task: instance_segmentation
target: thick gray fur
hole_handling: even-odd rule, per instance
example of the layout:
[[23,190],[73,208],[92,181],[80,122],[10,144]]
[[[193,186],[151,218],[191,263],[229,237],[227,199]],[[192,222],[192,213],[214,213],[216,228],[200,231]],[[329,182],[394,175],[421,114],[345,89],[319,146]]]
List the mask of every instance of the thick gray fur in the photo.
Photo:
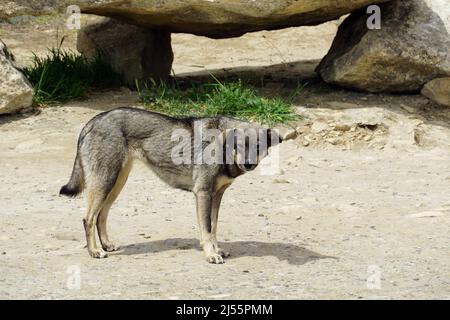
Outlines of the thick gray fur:
[[[235,178],[256,167],[237,163],[221,164],[187,164],[175,165],[172,159],[172,151],[177,142],[171,139],[174,130],[183,129],[192,133],[194,139],[194,124],[207,129],[217,129],[224,133],[231,129],[264,128],[258,125],[226,117],[176,119],[168,116],[139,109],[126,107],[102,113],[89,121],[82,130],[78,142],[77,153],[70,181],[61,188],[60,195],[75,196],[85,191],[88,202],[88,211],[85,219],[83,219],[89,254],[95,258],[102,258],[107,256],[106,252],[119,249],[109,240],[106,229],[106,221],[110,207],[121,191],[128,177],[133,161],[139,159],[146,163],[156,175],[172,187],[190,191],[195,194],[197,206],[197,215],[200,231],[201,243],[208,262],[213,263],[221,263],[228,254],[218,248],[216,236],[218,213],[221,199],[225,190]],[[97,247],[95,237],[96,226],[102,248]],[[268,154],[263,153],[257,160],[261,159]],[[269,134],[275,134],[269,130]]]

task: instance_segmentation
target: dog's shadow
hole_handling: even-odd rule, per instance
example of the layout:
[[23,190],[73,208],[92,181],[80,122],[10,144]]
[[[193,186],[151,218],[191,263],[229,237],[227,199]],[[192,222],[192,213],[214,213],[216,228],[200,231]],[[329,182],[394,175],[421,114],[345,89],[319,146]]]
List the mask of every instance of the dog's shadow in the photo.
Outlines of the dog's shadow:
[[[231,255],[227,260],[248,256],[255,257],[273,256],[281,260],[285,260],[290,264],[297,265],[301,265],[317,259],[331,258],[335,259],[335,257],[327,256],[323,255],[293,244],[264,242],[258,241],[237,241],[233,242],[224,242],[218,244],[222,249],[231,253]],[[155,253],[173,250],[201,250],[198,239],[175,238],[172,239],[152,241],[127,245],[121,248],[117,255],[133,255],[151,253]]]

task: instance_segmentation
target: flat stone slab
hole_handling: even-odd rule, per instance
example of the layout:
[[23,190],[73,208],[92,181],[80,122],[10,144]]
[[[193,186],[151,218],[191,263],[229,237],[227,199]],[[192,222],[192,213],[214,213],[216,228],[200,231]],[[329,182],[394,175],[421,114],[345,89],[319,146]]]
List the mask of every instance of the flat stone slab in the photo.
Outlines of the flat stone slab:
[[83,13],[86,13],[123,19],[130,23],[155,29],[162,29],[166,31],[182,33],[188,33],[215,38],[225,38],[239,36],[248,32],[279,29],[298,26],[313,25],[336,19],[341,16],[371,4],[385,2],[389,0],[320,0],[210,0],[130,0],[126,1],[108,0],[65,0],[61,1],[51,0],[21,0],[20,5],[10,0],[0,4],[0,18],[10,17],[15,15],[24,14],[38,15],[48,13],[51,8],[64,12],[68,5],[78,5]]

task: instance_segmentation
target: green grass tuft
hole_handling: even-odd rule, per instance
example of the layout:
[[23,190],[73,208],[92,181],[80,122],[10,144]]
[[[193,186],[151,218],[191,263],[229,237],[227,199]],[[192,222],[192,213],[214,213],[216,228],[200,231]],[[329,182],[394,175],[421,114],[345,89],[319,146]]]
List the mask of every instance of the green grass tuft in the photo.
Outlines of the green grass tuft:
[[121,78],[112,68],[103,56],[99,55],[91,61],[76,53],[62,50],[59,46],[58,48],[49,49],[49,54],[42,58],[34,55],[33,66],[22,69],[25,75],[34,87],[34,102],[38,105],[48,105],[67,102],[72,99],[84,96],[89,88],[106,88],[116,86],[121,84]]
[[293,94],[287,99],[276,97],[269,98],[262,96],[258,89],[245,83],[241,80],[230,82],[221,82],[216,79],[214,83],[194,84],[185,89],[180,89],[179,86],[153,82],[149,87],[147,84],[143,90],[138,89],[141,102],[143,102],[146,108],[150,110],[167,114],[175,117],[198,116],[212,116],[225,115],[245,120],[255,121],[271,125],[287,122],[299,119],[299,115],[294,112],[292,105],[293,99],[297,96],[299,89],[295,90]]

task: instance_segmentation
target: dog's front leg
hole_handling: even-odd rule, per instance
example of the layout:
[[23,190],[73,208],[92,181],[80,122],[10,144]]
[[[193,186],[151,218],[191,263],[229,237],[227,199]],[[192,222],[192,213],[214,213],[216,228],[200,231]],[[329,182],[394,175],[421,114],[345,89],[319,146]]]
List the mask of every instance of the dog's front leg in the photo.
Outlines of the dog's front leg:
[[213,197],[210,191],[206,191],[201,190],[195,193],[196,198],[197,214],[198,222],[200,231],[201,239],[201,244],[203,248],[204,253],[208,262],[215,264],[220,264],[224,262],[222,257],[217,251],[215,247],[216,243],[212,233],[211,216],[212,209],[213,203]]
[[215,251],[224,258],[228,257],[230,255],[229,252],[227,252],[219,248],[217,241],[217,234],[218,216],[221,202],[224,192],[226,188],[224,188],[220,190],[216,192],[216,193],[213,197],[211,215],[212,234],[212,238],[214,245]]

